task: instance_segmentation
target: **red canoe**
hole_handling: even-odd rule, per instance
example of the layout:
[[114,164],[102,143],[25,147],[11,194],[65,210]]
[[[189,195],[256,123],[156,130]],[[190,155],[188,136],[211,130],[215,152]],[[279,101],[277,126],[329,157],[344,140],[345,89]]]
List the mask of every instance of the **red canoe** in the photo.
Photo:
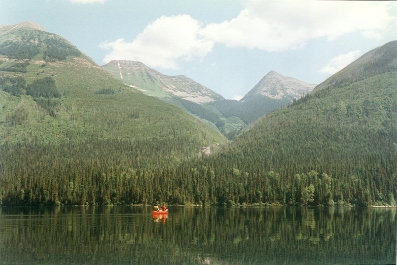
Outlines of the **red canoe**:
[[155,216],[168,215],[168,209],[165,210],[163,211],[164,210],[152,211],[152,215]]

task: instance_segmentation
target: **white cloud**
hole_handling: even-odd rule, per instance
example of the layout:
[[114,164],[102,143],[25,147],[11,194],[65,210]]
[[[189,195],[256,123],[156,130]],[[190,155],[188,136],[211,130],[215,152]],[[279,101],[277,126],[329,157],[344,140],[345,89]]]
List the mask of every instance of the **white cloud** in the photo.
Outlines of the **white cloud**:
[[73,3],[89,4],[94,3],[102,3],[102,4],[107,0],[69,0]]
[[164,16],[159,18],[145,28],[143,32],[138,35],[132,42],[128,42],[123,39],[119,39],[113,42],[106,43],[101,46],[112,50],[104,59],[104,63],[113,60],[122,60],[124,59],[142,61],[152,67],[158,67],[170,69],[174,69],[178,67],[177,60],[182,59],[188,60],[194,57],[202,57],[208,54],[212,49],[213,43],[201,37],[199,33],[201,26],[199,22],[188,15],[169,16]]
[[361,51],[357,50],[350,52],[333,57],[328,64],[321,69],[320,72],[329,74],[331,75],[337,72],[345,67],[356,59],[358,58],[358,57],[361,53]]
[[378,38],[382,32],[395,18],[391,17],[388,12],[388,3],[377,3],[363,2],[296,0],[269,1],[261,0],[250,0],[236,18],[220,23],[208,24],[201,32],[206,38],[217,43],[221,43],[229,47],[241,47],[273,51],[282,51],[297,48],[305,45],[308,41],[319,38],[325,38],[332,40],[348,33],[359,32],[369,38]]
[[[233,19],[217,23],[203,24],[188,15],[166,16],[161,17],[150,24],[133,40],[129,42],[124,39],[119,39],[112,42],[105,43],[101,46],[110,50],[104,59],[104,63],[116,59],[120,60],[124,59],[141,61],[152,67],[158,67],[166,69],[177,69],[179,60],[188,60],[194,57],[198,58],[206,56],[212,49],[215,44],[222,44],[228,47],[239,47],[269,51],[284,51],[303,47],[310,41],[321,38],[332,40],[344,35],[352,33],[359,33],[368,38],[380,38],[385,32],[397,19],[390,14],[390,3],[385,2],[351,1],[282,0],[274,1],[264,0],[246,0],[244,9]],[[87,2],[96,0],[71,0],[74,1]]]

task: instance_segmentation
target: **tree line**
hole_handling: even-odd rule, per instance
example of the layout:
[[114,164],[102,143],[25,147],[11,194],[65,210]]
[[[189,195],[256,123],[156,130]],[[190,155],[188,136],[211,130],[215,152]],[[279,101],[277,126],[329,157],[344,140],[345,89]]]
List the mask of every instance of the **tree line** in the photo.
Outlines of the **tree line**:
[[[357,205],[361,206],[376,205],[395,205],[396,191],[396,171],[393,163],[397,158],[395,154],[389,154],[390,158],[385,160],[384,157],[366,156],[343,163],[339,161],[326,167],[309,164],[300,168],[294,163],[272,170],[251,165],[254,170],[228,163],[232,160],[221,155],[177,164],[172,157],[162,154],[146,153],[152,146],[113,140],[107,141],[92,141],[81,144],[43,145],[28,144],[6,145],[1,146],[0,171],[0,200],[5,205],[68,204],[77,205],[148,204],[159,202],[166,202],[170,204],[232,205],[253,204],[284,205]],[[362,169],[354,169],[354,164],[360,164]]]

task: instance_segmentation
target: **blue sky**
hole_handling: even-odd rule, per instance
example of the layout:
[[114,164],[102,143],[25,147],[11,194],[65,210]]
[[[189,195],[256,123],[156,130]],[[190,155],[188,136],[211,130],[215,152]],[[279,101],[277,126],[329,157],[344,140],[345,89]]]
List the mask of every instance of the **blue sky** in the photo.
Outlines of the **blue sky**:
[[217,92],[227,98],[238,98],[244,96],[269,70],[274,70],[283,75],[294,77],[310,83],[320,83],[336,71],[369,50],[392,40],[397,40],[397,2],[391,1],[381,2],[286,0],[277,1],[259,0],[166,0],[130,0],[0,0],[0,25],[16,24],[25,21],[32,21],[41,25],[48,31],[64,36],[100,65],[112,59],[138,60],[163,73],[171,75],[183,74]]

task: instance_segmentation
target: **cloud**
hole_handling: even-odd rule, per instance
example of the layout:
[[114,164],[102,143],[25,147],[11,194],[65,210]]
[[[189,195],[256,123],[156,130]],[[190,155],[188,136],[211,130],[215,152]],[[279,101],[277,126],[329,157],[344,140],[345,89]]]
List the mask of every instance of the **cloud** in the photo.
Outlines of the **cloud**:
[[195,57],[202,57],[206,55],[212,50],[213,42],[204,39],[199,33],[201,26],[199,22],[188,15],[179,15],[177,16],[161,17],[156,20],[145,28],[132,42],[128,42],[123,39],[119,39],[113,42],[104,43],[101,46],[106,49],[110,49],[112,51],[104,57],[104,62],[108,62],[111,60],[122,60],[124,59],[142,61],[152,67],[157,67],[169,69],[174,69],[178,67],[177,62],[178,59],[188,60]]
[[101,3],[101,4],[105,3],[106,0],[69,0],[73,3],[89,4],[94,3]]
[[358,57],[361,53],[361,51],[357,50],[350,52],[333,57],[328,64],[321,69],[320,72],[325,73],[331,75],[337,72],[345,67],[356,59],[358,58]]
[[241,47],[271,51],[284,51],[301,47],[311,40],[321,38],[332,40],[349,33],[358,32],[369,38],[378,38],[384,28],[395,19],[388,14],[388,3],[383,3],[332,1],[292,0],[274,1],[250,0],[236,18],[227,21],[207,25],[200,33],[208,39],[216,43],[221,43],[229,47]]
[[[244,7],[236,17],[219,23],[210,23],[206,25],[188,15],[166,16],[161,17],[150,24],[131,42],[121,39],[105,43],[101,46],[111,51],[104,57],[104,62],[124,59],[141,61],[152,67],[158,67],[166,69],[177,69],[179,60],[188,60],[192,58],[201,58],[211,52],[214,45],[219,44],[228,47],[237,47],[262,50],[272,52],[280,52],[303,47],[309,42],[321,38],[331,41],[346,34],[359,33],[368,38],[380,38],[397,18],[390,15],[390,3],[385,2],[341,1],[285,0],[274,1],[260,0],[246,0]],[[94,0],[71,0],[75,1],[96,1]]]

